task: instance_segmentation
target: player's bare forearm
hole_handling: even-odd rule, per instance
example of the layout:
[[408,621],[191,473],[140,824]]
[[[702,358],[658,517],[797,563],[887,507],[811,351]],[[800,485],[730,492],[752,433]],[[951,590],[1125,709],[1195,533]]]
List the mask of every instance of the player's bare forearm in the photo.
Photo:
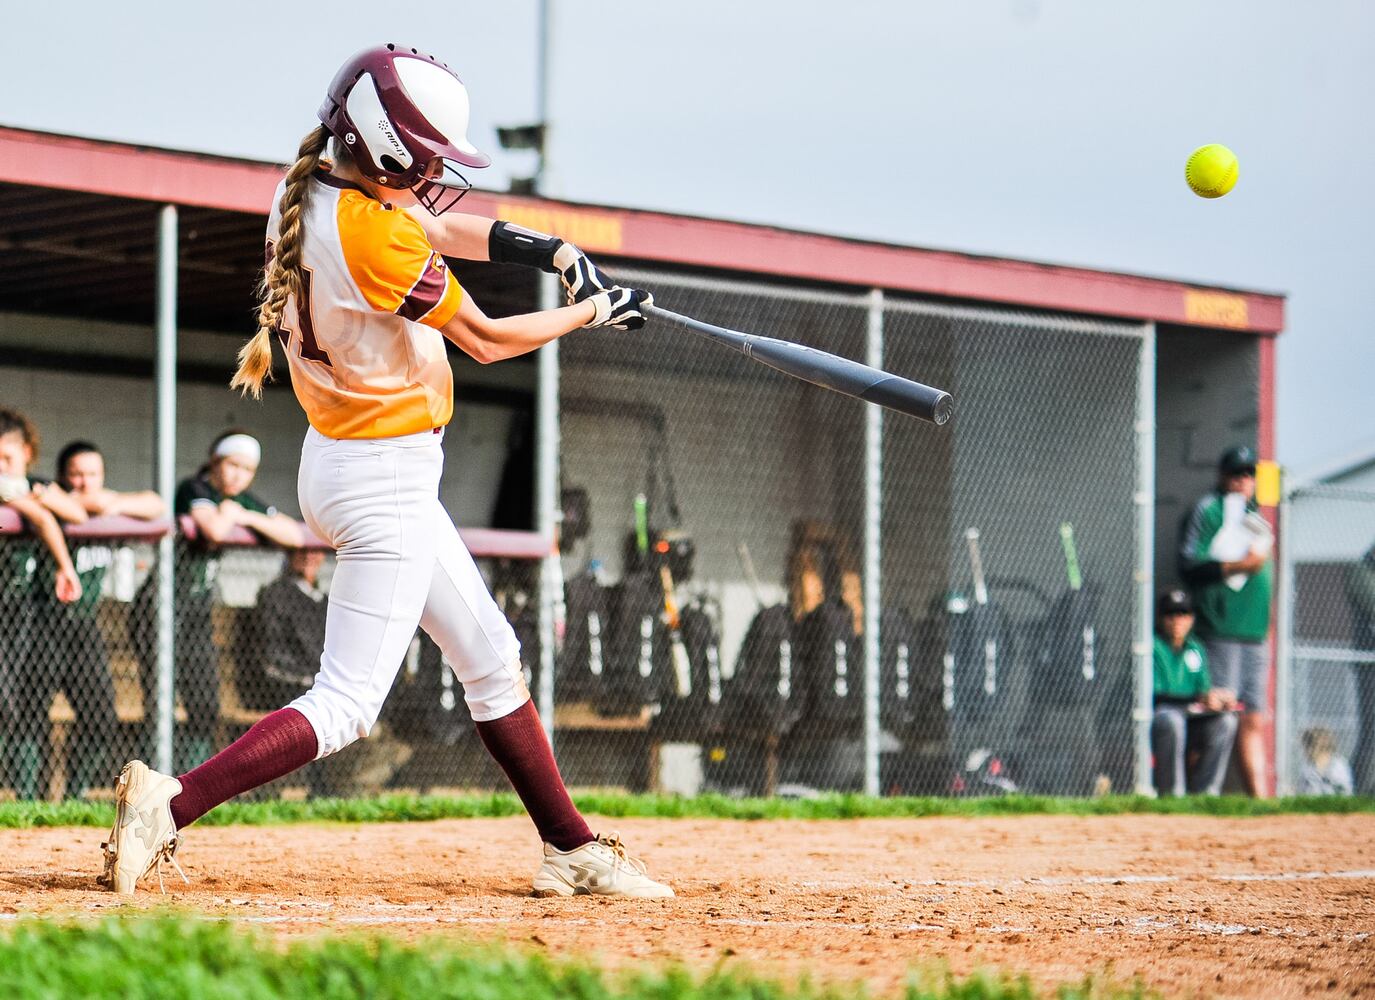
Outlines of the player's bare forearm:
[[595,318],[595,305],[590,301],[545,311],[495,319],[486,316],[466,295],[458,312],[442,329],[443,334],[457,346],[476,360],[485,364],[525,354],[567,333],[585,326]]
[[10,504],[25,520],[49,551],[59,570],[71,573],[75,572],[65,538],[55,515],[37,499],[31,496],[26,496],[14,499]]
[[190,515],[200,534],[208,541],[214,544],[219,544],[225,540],[237,522],[214,506],[205,504],[193,506]]
[[449,212],[437,217],[418,207],[408,211],[421,225],[434,249],[446,256],[476,261],[489,261],[489,235],[495,220],[480,216]]
[[90,518],[84,506],[76,497],[53,484],[42,487],[37,495],[43,505],[61,520],[70,523],[83,523]]
[[105,511],[106,515],[115,514],[143,520],[149,520],[161,517],[165,514],[166,508],[160,496],[154,491],[141,491],[129,493],[120,493],[115,495],[110,508]]
[[268,515],[246,510],[241,523],[278,545],[288,548],[297,548],[303,544],[304,538],[300,525],[285,515],[278,514]]

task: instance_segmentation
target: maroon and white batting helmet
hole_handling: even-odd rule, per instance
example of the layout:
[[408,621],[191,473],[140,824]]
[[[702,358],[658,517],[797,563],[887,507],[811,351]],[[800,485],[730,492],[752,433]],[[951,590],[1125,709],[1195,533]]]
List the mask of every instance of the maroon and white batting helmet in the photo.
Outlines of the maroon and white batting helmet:
[[335,75],[318,115],[322,123],[346,146],[362,174],[371,181],[392,189],[411,189],[428,210],[437,216],[453,206],[471,186],[457,168],[463,166],[478,168],[489,166],[491,158],[477,150],[467,139],[470,107],[466,89],[456,74],[434,56],[392,42],[361,51],[349,59]]

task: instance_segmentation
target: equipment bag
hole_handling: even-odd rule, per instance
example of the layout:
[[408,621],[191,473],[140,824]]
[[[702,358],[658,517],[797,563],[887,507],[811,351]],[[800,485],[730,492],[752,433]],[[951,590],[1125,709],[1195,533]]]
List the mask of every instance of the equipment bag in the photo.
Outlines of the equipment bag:
[[647,570],[628,572],[621,582],[610,589],[611,617],[604,669],[593,700],[596,710],[605,715],[637,714],[645,705],[657,704],[665,685],[673,683],[666,629],[662,621],[663,593],[658,575]]
[[836,738],[854,736],[862,731],[864,702],[862,645],[854,630],[852,611],[840,601],[826,601],[814,608],[801,622],[798,629],[798,651],[807,699],[806,720],[821,734]]
[[782,735],[789,731],[801,715],[805,702],[796,680],[795,626],[789,609],[783,604],[759,610],[748,628],[731,679],[724,684],[722,692],[723,716],[730,730],[746,736]]
[[1079,590],[1067,590],[1052,606],[1040,628],[1038,647],[1032,660],[1032,677],[1029,684],[1032,703],[1041,707],[1079,707],[1092,705],[1101,687],[1099,681],[1097,611],[1098,595],[1095,587],[1087,586]]
[[920,653],[918,632],[910,615],[904,608],[883,610],[880,621],[880,718],[882,727],[897,735],[909,735],[921,728],[924,722],[928,723],[933,700],[929,677],[919,676]]
[[565,639],[556,674],[556,691],[559,702],[575,702],[593,700],[602,686],[605,672],[610,621],[609,589],[598,580],[594,572],[589,569],[568,580],[565,587],[566,619]]
[[721,672],[720,637],[713,617],[701,605],[693,604],[680,611],[681,633],[690,666],[691,690],[686,697],[679,696],[676,680],[672,676],[661,691],[661,711],[654,724],[656,735],[664,739],[695,741],[703,739],[715,731],[719,721],[724,692]]

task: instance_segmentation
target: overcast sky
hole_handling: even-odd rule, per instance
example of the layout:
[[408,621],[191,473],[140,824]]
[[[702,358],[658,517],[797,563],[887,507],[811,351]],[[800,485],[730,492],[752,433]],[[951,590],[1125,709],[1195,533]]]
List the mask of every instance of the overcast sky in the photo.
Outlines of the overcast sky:
[[[1150,3],[1105,3],[1100,0],[973,0],[966,2],[698,0],[692,5],[554,0],[552,192],[567,199],[686,212],[920,245],[1094,266],[1290,293],[1289,326],[1279,349],[1280,458],[1299,471],[1375,443],[1375,232],[1375,131],[1369,124],[1375,85],[1375,4],[1361,0],[1154,0]],[[350,51],[392,37],[437,53],[466,78],[474,102],[473,140],[498,160],[479,183],[497,189],[528,164],[496,148],[493,125],[525,122],[535,114],[536,0],[379,6],[354,0],[309,4],[239,0],[233,4],[79,2],[5,5],[0,51],[0,123],[284,161],[313,121],[326,82]],[[1213,140],[1231,145],[1241,159],[1241,180],[1231,196],[1211,203],[1192,196],[1182,182],[1183,161],[1194,147]]]

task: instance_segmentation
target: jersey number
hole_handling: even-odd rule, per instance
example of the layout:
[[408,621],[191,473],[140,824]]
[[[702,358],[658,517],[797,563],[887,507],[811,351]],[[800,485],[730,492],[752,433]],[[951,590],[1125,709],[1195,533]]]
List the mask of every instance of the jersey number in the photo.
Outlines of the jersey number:
[[[329,368],[333,367],[329,353],[319,346],[314,328],[312,314],[312,290],[313,274],[312,270],[302,266],[301,301],[297,303],[297,324],[299,328],[300,342],[299,355],[304,359],[317,362]],[[280,325],[276,331],[285,351],[290,351],[290,338],[289,332]],[[271,261],[276,246],[270,241],[267,246],[267,260]]]

